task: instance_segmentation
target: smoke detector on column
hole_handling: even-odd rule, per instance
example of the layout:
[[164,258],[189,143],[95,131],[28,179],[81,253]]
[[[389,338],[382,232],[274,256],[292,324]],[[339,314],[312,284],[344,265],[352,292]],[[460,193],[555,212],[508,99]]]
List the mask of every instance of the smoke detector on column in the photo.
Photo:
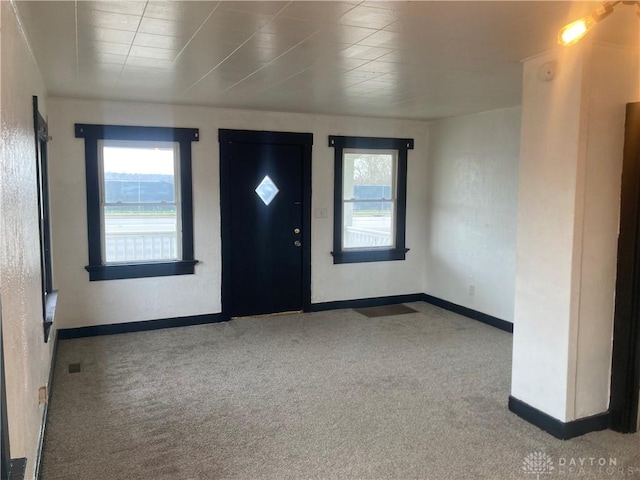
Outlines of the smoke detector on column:
[[540,66],[538,70],[538,79],[545,81],[550,81],[554,79],[556,74],[557,65],[556,61],[549,61]]

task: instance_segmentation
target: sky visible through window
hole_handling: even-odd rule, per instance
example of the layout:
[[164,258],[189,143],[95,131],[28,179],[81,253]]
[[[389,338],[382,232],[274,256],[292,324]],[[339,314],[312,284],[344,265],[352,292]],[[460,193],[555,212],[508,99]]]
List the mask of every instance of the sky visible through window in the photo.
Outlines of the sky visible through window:
[[174,151],[173,147],[159,148],[136,148],[104,145],[103,149],[104,167],[105,173],[153,174],[174,175]]

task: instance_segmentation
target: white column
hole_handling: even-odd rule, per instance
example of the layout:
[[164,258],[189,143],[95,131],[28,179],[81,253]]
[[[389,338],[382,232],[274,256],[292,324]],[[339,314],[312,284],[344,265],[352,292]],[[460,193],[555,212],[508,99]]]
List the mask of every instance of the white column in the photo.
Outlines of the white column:
[[608,410],[620,190],[625,104],[639,99],[638,52],[611,46],[583,42],[524,61],[520,172],[519,179],[518,230],[512,384],[512,396],[565,423]]

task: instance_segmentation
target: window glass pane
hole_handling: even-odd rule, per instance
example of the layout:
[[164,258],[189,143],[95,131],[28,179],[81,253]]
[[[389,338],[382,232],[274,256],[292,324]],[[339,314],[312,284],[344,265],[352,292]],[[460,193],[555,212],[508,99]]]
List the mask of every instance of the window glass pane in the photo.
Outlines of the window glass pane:
[[104,241],[105,263],[144,262],[178,259],[179,246],[178,237],[178,227],[176,206],[162,206],[163,210],[158,210],[159,206],[106,206],[104,214],[104,223],[105,237]]
[[393,186],[395,157],[395,153],[374,153],[351,151],[353,152],[345,152],[343,162],[344,167],[343,184],[343,200],[392,199],[394,191]]
[[395,190],[394,186],[395,172],[395,160],[396,152],[378,152],[350,150],[345,152],[343,158],[343,249],[356,249],[394,246],[394,210]]
[[174,145],[166,142],[160,146],[135,147],[105,144],[102,149],[104,177],[103,181],[104,263],[111,263],[165,261],[178,259],[181,248],[179,243],[180,223],[179,211],[176,200],[176,195]]
[[146,203],[175,202],[174,146],[170,144],[163,147],[128,147],[105,144],[103,150],[104,192],[106,203]]
[[343,235],[343,249],[355,249],[385,247],[394,247],[393,219],[394,213],[394,202],[390,201],[378,202],[354,202],[344,202],[343,217],[344,222]]

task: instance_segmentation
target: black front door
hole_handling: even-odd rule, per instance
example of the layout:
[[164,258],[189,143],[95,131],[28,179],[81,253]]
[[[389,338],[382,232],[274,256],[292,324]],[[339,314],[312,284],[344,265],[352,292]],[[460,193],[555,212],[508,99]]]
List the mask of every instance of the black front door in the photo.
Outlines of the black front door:
[[311,134],[298,134],[221,130],[220,137],[222,226],[223,238],[223,310],[226,315],[234,317],[280,312],[307,310],[310,302],[310,157],[312,138]]

